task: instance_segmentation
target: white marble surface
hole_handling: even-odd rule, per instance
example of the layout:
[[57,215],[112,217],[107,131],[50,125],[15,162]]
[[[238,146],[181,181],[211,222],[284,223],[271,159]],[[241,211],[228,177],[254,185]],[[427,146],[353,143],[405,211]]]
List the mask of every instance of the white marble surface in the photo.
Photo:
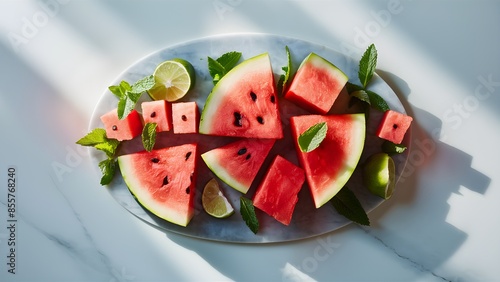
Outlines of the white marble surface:
[[[500,34],[497,29],[500,18],[500,4],[496,1],[263,1],[237,0],[181,1],[84,1],[74,0],[16,1],[0,1],[0,164],[0,281],[302,281],[495,281],[500,279],[500,242],[498,157],[500,92]],[[104,89],[128,67],[141,58],[163,47],[206,36],[241,32],[259,32],[299,38],[341,50],[358,57],[368,43],[374,42],[379,50],[379,72],[405,102],[408,110],[415,118],[412,135],[415,146],[405,178],[392,199],[370,213],[372,227],[362,228],[353,224],[322,236],[290,243],[251,245],[216,243],[163,232],[146,225],[122,208],[98,182],[98,178],[85,150],[73,143],[87,131],[92,111]],[[16,168],[15,222],[8,221],[8,170],[11,166]],[[15,241],[15,274],[9,273],[10,249]],[[15,223],[15,233],[8,229]]]

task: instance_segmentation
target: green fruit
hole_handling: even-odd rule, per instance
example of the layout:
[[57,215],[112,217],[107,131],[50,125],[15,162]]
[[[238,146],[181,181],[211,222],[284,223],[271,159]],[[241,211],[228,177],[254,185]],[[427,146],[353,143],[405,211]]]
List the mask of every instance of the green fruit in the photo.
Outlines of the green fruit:
[[155,81],[154,87],[148,91],[149,96],[154,100],[165,100],[172,102],[180,99],[185,96],[195,83],[195,72],[193,66],[188,61],[178,58],[165,61],[158,65],[153,74]]
[[202,198],[202,205],[205,211],[210,215],[217,218],[225,218],[231,216],[234,212],[233,208],[226,198],[222,193],[219,187],[219,185],[216,179],[211,179],[205,186],[203,191]]
[[386,153],[376,153],[368,158],[365,163],[363,169],[363,180],[364,184],[368,189],[372,193],[384,199],[388,199],[392,196],[395,185],[395,165],[393,159]]

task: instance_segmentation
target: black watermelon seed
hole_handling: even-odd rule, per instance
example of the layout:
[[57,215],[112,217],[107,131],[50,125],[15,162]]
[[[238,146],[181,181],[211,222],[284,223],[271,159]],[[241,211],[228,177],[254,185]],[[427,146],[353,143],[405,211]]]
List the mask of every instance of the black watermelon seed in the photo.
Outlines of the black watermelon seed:
[[258,115],[257,120],[260,124],[264,124],[264,122],[263,117],[259,116]]
[[187,119],[186,115],[182,115],[181,118],[183,121],[187,121]]
[[152,112],[150,115],[151,118],[154,118],[156,116],[156,112]]
[[257,95],[253,92],[251,92],[250,95],[253,101],[255,102],[257,99]]
[[116,131],[117,130],[117,126],[115,125],[113,125],[112,128],[113,131]]
[[274,105],[275,101],[275,96],[273,95],[271,95],[270,99],[271,103],[273,103]]
[[248,154],[245,159],[248,160],[251,158],[251,154]]
[[398,125],[397,124],[393,124],[393,129],[397,129],[398,127]]
[[163,186],[167,185],[169,183],[168,176],[168,175],[164,177],[162,185]]
[[190,194],[190,187],[187,187],[185,191],[186,191],[186,194]]
[[159,159],[155,157],[156,158],[152,158],[151,161],[151,162],[156,163],[160,162],[159,161]]
[[244,147],[245,148],[241,148],[238,152],[237,154],[240,155],[242,155],[246,153],[247,151],[248,150]]
[[186,162],[188,160],[192,153],[191,151],[187,153],[186,153],[185,158]]
[[241,121],[242,117],[240,113],[238,112],[234,112],[234,119],[235,119],[233,123],[234,125],[238,127],[242,127],[242,123]]

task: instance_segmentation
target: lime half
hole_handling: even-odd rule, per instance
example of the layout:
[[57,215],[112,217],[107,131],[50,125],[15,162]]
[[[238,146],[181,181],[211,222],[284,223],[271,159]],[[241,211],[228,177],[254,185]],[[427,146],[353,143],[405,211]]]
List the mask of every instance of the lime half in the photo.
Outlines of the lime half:
[[363,180],[364,184],[369,190],[372,194],[382,197],[383,199],[387,199],[392,196],[395,185],[395,165],[393,159],[386,153],[376,153],[368,158],[365,163],[363,169]]
[[234,213],[234,209],[223,194],[219,187],[219,185],[216,179],[211,179],[205,186],[203,191],[202,198],[202,205],[205,211],[212,216],[218,218],[224,218],[228,217]]
[[185,96],[195,83],[195,72],[193,66],[188,61],[178,58],[165,61],[158,65],[153,74],[155,81],[154,87],[148,91],[149,96],[154,100],[165,100],[172,102],[180,99]]

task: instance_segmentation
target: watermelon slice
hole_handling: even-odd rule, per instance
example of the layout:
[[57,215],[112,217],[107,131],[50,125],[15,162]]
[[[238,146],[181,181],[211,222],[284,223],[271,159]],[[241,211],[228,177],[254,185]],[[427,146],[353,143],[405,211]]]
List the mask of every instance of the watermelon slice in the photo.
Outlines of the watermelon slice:
[[305,180],[304,171],[299,167],[279,155],[277,155],[273,161],[264,179],[258,188],[254,196],[253,201],[254,206],[265,212],[286,226],[290,224],[295,206],[298,201],[297,195],[301,188]]
[[170,131],[172,127],[171,104],[165,100],[159,100],[155,101],[146,101],[141,104],[142,114],[144,123],[156,123],[157,125],[156,131],[159,132],[166,131]]
[[194,214],[194,197],[196,189],[196,174],[197,144],[187,144],[150,151],[152,152],[143,151],[126,155],[118,156],[119,167],[126,184],[131,192],[140,204],[155,215],[172,223],[183,226],[187,226]]
[[213,149],[202,154],[201,156],[204,161],[212,172],[218,176],[224,182],[235,189],[245,194],[249,189],[252,183],[269,152],[275,143],[275,139],[242,139],[217,148]]
[[[349,179],[357,165],[364,147],[365,135],[365,114],[345,114],[343,115],[312,115],[296,116],[291,118],[291,126],[292,132],[300,162],[306,173],[306,177],[316,208],[320,207],[330,200],[346,183]],[[328,127],[326,136],[318,148],[307,153],[301,151],[297,143],[298,136],[312,126],[321,122],[326,122]]]
[[392,110],[389,110],[385,112],[377,130],[376,135],[381,138],[392,142],[395,144],[401,144],[406,133],[412,122],[412,117]]
[[329,111],[348,80],[348,76],[330,62],[315,53],[310,53],[303,61],[299,67],[295,75],[285,96],[285,98],[313,113],[325,114]]
[[120,120],[117,113],[117,109],[116,108],[99,117],[104,125],[106,132],[106,136],[109,138],[115,139],[119,141],[130,140],[141,134],[143,127],[141,118],[140,114],[136,110],[132,110],[125,118]]
[[244,61],[229,71],[216,85],[208,96],[202,112],[199,128],[199,132],[203,134],[252,138],[271,138],[278,139],[283,138],[283,133],[278,106],[278,99],[276,92],[273,73],[268,53],[264,53]]

